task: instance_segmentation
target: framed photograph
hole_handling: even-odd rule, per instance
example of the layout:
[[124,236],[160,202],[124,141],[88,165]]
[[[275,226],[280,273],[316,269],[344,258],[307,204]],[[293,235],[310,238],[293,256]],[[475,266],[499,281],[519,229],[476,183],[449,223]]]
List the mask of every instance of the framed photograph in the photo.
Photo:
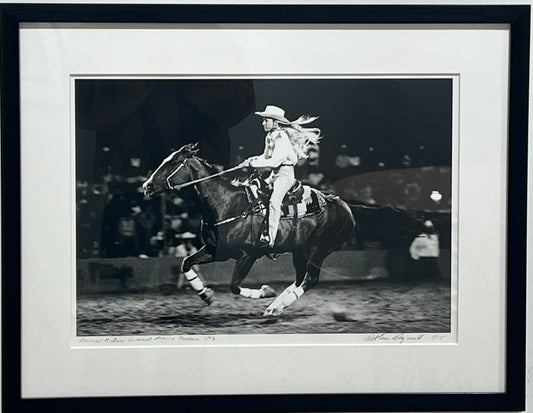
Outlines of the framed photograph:
[[2,215],[3,405],[6,412],[48,408],[58,411],[322,411],[517,411],[525,409],[526,213],[530,6],[216,5],[2,5]]

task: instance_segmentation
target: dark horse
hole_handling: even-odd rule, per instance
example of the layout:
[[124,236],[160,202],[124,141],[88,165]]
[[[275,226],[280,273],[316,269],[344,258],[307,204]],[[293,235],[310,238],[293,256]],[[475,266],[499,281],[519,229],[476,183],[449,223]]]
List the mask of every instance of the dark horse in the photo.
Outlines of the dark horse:
[[[194,191],[200,202],[202,209],[202,235],[205,245],[197,252],[185,258],[182,264],[182,270],[191,285],[208,304],[214,292],[206,288],[193,269],[193,265],[226,260],[230,258],[237,259],[230,286],[232,293],[251,298],[259,298],[275,295],[270,287],[264,285],[259,291],[240,287],[255,261],[265,254],[265,250],[257,246],[257,240],[264,216],[251,213],[249,199],[243,186],[235,186],[220,176],[194,183]],[[273,253],[292,252],[294,266],[296,270],[296,281],[284,290],[270,305],[265,311],[264,316],[275,316],[280,314],[306,291],[312,288],[317,284],[322,263],[329,254],[350,239],[355,229],[354,217],[349,206],[340,198],[318,193],[324,202],[320,212],[299,218],[296,225],[287,220],[281,220],[274,248],[268,252]],[[168,156],[143,185],[143,190],[147,196],[152,196],[168,190],[179,189],[180,185],[216,174],[218,171],[206,161],[196,156],[196,145],[188,144]]]

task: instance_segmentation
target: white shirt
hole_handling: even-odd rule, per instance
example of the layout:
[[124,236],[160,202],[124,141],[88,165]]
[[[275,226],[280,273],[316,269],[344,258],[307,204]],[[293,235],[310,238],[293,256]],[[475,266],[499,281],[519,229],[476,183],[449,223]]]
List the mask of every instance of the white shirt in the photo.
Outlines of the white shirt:
[[[276,132],[269,133],[266,138],[265,152],[261,155],[251,161],[250,165],[256,168],[260,168],[264,167],[275,168],[283,164],[295,165],[298,161],[298,157],[286,133],[282,131],[274,131]],[[274,147],[270,158],[266,158],[265,156],[268,145],[268,139],[274,139]]]

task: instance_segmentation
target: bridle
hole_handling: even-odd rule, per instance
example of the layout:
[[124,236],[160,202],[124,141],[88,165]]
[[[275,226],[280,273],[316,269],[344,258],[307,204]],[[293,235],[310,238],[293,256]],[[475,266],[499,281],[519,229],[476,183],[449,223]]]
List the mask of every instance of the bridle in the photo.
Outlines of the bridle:
[[185,158],[181,164],[170,174],[167,176],[166,180],[167,188],[171,190],[173,190],[176,186],[180,187],[178,186],[180,185],[172,186],[170,182],[171,177],[177,173],[183,166],[184,168],[186,161],[190,158]]
[[[192,159],[189,157],[187,157],[177,166],[175,170],[166,177],[165,180],[167,188],[171,190],[178,189],[192,185],[224,174],[230,172],[243,168],[244,167],[240,165],[202,178],[193,179],[191,172],[191,181],[176,185],[173,186],[170,181],[170,180],[180,169],[184,167],[187,160]],[[242,214],[211,224],[213,226],[218,226],[223,224],[228,223],[241,218],[245,218],[252,212],[253,208],[253,204],[247,191],[245,190],[248,201],[250,206],[248,210],[244,211]],[[198,160],[200,160],[194,156],[191,158]]]

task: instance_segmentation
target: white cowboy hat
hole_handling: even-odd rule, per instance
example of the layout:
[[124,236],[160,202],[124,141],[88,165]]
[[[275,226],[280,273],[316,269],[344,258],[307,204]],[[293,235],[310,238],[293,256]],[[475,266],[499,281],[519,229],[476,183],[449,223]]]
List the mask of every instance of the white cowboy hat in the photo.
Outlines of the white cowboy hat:
[[264,111],[262,112],[255,112],[255,114],[261,116],[261,117],[270,118],[278,121],[284,123],[289,124],[290,122],[289,120],[285,118],[285,111],[282,109],[276,106],[271,105],[267,105]]

